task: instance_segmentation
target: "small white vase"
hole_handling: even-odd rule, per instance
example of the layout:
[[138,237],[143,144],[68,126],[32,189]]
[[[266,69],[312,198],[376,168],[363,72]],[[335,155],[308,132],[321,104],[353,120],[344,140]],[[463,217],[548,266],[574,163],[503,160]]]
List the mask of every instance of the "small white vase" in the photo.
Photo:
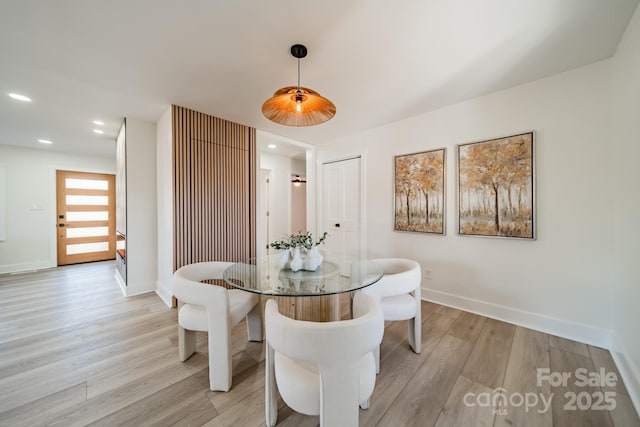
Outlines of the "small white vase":
[[300,249],[296,247],[297,248],[293,248],[293,251],[292,258],[290,261],[290,269],[295,272],[298,271],[304,267],[304,262],[300,253]]
[[283,251],[279,260],[278,266],[282,269],[288,268],[290,260],[291,251],[288,249],[284,251]]
[[310,271],[315,271],[321,264],[323,260],[323,257],[318,250],[317,246],[313,246],[307,253],[304,262],[304,269]]

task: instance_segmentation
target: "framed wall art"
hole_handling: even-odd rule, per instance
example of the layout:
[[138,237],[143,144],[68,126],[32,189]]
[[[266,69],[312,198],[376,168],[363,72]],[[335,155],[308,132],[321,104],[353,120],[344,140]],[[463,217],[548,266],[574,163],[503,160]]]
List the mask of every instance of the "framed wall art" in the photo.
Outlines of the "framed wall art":
[[458,234],[463,235],[490,236],[529,239],[535,239],[534,143],[534,131],[526,133],[478,142],[457,145],[458,185]]
[[397,156],[395,158],[395,179],[394,230],[440,234],[445,235],[445,170],[446,148]]

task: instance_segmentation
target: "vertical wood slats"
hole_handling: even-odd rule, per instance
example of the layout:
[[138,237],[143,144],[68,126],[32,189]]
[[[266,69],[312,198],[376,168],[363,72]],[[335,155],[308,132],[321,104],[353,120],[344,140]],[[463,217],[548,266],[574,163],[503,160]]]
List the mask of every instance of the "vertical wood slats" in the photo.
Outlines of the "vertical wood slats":
[[186,264],[207,261],[241,261],[256,256],[256,134],[255,129],[174,105],[172,109],[174,220],[174,270]]

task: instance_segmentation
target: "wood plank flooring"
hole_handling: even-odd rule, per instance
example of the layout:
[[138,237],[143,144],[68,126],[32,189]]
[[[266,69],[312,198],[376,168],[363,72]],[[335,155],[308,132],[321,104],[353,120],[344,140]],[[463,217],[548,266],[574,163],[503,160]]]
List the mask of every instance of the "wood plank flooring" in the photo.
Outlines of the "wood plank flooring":
[[[262,343],[248,342],[244,322],[233,329],[233,388],[229,393],[209,392],[206,334],[198,334],[198,352],[183,364],[178,359],[176,310],[168,309],[155,294],[124,298],[114,278],[114,263],[102,262],[0,277],[0,426],[30,426],[49,425],[72,426],[148,426],[190,425],[255,427],[264,425],[264,351]],[[582,367],[591,372],[602,368],[619,376],[608,351],[436,304],[423,302],[423,333],[421,354],[413,354],[406,340],[406,322],[387,323],[381,350],[381,369],[369,409],[360,411],[360,426],[612,426],[619,427],[640,426],[640,422],[621,379],[614,385],[581,387],[575,383],[575,370]],[[278,419],[279,426],[318,426],[318,418],[295,413],[280,401]],[[539,369],[573,374],[565,385],[537,380]],[[611,411],[592,408],[596,396],[606,392],[613,393],[616,408]],[[574,404],[590,407],[573,409],[565,393],[584,394]],[[342,298],[342,315],[348,314],[348,298]]]

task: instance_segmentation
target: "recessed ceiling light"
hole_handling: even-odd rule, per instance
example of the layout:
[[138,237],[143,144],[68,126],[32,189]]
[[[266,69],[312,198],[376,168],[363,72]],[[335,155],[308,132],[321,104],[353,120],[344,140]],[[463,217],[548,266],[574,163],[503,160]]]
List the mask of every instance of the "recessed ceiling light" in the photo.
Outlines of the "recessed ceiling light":
[[270,144],[269,143],[268,148],[273,149],[277,148],[277,145],[273,144]]
[[28,97],[27,96],[15,93],[10,93],[7,95],[14,99],[25,102],[31,102],[32,100]]
[[104,125],[104,122],[99,120],[94,120],[93,123],[97,125],[102,126]]
[[94,129],[93,132],[97,134],[104,134],[104,131],[99,129]]
[[47,144],[52,144],[52,141],[44,139],[38,139],[39,144],[40,143]]

